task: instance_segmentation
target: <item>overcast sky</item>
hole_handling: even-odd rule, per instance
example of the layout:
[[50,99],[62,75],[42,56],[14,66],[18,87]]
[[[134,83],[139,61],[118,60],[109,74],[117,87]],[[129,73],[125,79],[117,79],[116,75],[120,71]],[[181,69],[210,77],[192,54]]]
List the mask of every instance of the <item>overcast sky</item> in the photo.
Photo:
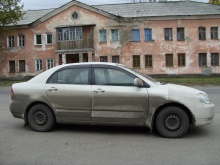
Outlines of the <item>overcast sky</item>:
[[[44,9],[55,8],[59,7],[72,0],[21,0],[21,3],[24,4],[24,10],[40,9]],[[96,0],[77,0],[79,1],[89,5],[93,5],[106,4],[110,4],[123,3],[127,3],[130,1],[128,0]],[[203,2],[207,3],[208,0],[193,0],[196,1]]]

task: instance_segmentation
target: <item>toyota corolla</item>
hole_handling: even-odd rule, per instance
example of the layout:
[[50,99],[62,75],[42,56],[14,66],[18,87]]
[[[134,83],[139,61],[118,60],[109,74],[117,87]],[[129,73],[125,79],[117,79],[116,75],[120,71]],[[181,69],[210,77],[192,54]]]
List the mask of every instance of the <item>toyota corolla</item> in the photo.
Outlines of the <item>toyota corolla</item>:
[[119,125],[142,126],[150,128],[151,130],[156,129],[162,137],[176,138],[181,137],[186,134],[190,125],[197,126],[206,125],[212,123],[214,115],[214,105],[210,100],[208,96],[205,92],[189,87],[171,84],[165,84],[157,82],[153,79],[147,76],[137,72],[123,65],[110,63],[80,63],[78,64],[68,64],[55,67],[42,73],[26,82],[13,84],[11,91],[10,111],[14,117],[24,119],[25,125],[29,125],[32,130],[42,132],[49,131],[54,128],[56,123],[109,125]]

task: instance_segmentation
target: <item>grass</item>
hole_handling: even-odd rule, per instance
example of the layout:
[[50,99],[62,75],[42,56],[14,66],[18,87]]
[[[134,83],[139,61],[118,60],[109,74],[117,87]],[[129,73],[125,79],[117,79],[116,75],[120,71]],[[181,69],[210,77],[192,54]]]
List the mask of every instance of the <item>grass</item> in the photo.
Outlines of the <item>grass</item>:
[[12,80],[0,80],[0,87],[5,87],[10,86],[15,83],[23,82],[25,81],[19,80],[20,81],[16,80],[18,81]]
[[[204,86],[211,85],[216,86],[220,86],[220,77],[201,77],[203,78],[199,77],[201,78],[156,78],[157,81],[161,82],[177,84],[192,86],[197,85]],[[5,80],[0,80],[0,86],[4,87],[9,86],[11,86],[13,83],[24,82],[24,81]]]
[[156,78],[157,81],[162,82],[169,83],[178,84],[191,86],[196,85],[202,85],[200,86],[211,85],[220,86],[220,77],[201,77],[199,78]]

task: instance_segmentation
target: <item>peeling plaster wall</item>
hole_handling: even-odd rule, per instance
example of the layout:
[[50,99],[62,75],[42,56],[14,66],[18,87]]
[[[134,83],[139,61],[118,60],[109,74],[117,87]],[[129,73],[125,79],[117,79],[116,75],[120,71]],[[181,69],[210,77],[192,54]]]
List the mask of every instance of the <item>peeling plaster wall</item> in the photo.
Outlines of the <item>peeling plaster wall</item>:
[[[46,59],[50,58],[54,59],[54,65],[59,65],[59,56],[55,53],[57,49],[56,38],[56,27],[67,27],[72,26],[94,24],[94,49],[95,51],[93,60],[98,61],[100,56],[108,56],[108,61],[111,62],[112,56],[119,55],[120,57],[120,63],[132,67],[133,64],[132,55],[140,55],[141,63],[140,71],[147,74],[201,74],[220,73],[220,66],[210,66],[211,53],[220,53],[220,44],[219,40],[210,40],[210,27],[216,26],[220,27],[220,19],[198,20],[182,20],[158,21],[140,20],[134,19],[123,21],[117,21],[104,16],[82,8],[78,6],[73,6],[41,23],[30,28],[14,30],[10,35],[15,35],[15,47],[0,53],[0,61],[1,65],[0,70],[0,78],[6,77],[23,76],[34,76],[40,73],[35,71],[35,59],[42,59],[43,63],[43,71],[46,71]],[[141,38],[141,42],[131,42],[131,29],[140,29]],[[152,28],[153,32],[153,42],[144,42],[144,28]],[[207,67],[199,67],[198,60],[198,53],[207,53]],[[173,28],[173,41],[164,41],[164,28]],[[178,67],[177,53],[186,53],[186,66],[182,67]],[[98,37],[99,29],[107,29],[107,43],[100,43]],[[173,54],[174,62],[174,67],[165,67],[165,54]],[[177,27],[185,27],[185,41],[177,41]],[[206,27],[206,40],[202,41],[198,39],[198,26]],[[110,31],[112,29],[119,29],[120,40],[112,43]],[[145,55],[152,54],[153,56],[153,68],[145,68]],[[18,64],[19,60],[26,60],[26,73],[19,73]],[[17,47],[17,35],[25,35],[25,47]],[[34,46],[34,34],[42,34],[42,45]],[[16,60],[16,73],[9,73],[9,60]],[[53,33],[53,44],[49,45],[46,45],[46,33]],[[77,12],[79,16],[78,19],[74,20],[70,17],[73,12]],[[0,38],[6,45],[7,37]]]

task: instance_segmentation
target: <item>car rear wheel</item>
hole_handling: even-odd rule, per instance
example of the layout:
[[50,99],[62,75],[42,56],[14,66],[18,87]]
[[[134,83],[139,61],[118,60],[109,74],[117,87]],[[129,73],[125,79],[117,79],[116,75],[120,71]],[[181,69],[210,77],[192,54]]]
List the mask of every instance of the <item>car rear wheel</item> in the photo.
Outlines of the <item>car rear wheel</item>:
[[40,104],[36,104],[38,105],[34,105],[30,110],[28,114],[28,121],[31,128],[32,129],[35,131],[42,132],[46,132],[51,130],[55,125],[55,118],[53,113],[46,105]]
[[181,108],[173,106],[169,106],[171,107],[166,107],[166,108],[160,111],[156,118],[156,126],[158,133],[164,137],[171,138],[177,138],[181,137],[187,133],[189,126],[189,119],[185,111],[184,112]]

